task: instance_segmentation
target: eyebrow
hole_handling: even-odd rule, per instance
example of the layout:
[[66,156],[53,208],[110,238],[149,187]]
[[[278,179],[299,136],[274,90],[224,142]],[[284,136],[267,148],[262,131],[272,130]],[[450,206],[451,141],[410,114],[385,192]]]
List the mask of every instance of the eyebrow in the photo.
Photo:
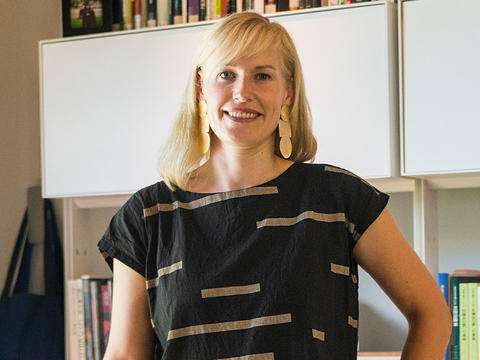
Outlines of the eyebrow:
[[[257,65],[253,70],[255,71],[268,69],[275,70],[277,69],[274,66],[270,65]],[[231,66],[233,67],[235,66],[233,62],[233,64],[229,63],[230,64],[223,64],[220,66],[225,67]]]

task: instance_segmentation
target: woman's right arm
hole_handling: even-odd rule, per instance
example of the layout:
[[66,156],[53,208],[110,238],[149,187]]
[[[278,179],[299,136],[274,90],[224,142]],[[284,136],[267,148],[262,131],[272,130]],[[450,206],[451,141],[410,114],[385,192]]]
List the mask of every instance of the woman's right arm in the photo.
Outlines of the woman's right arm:
[[121,262],[115,259],[113,267],[113,276],[114,280],[112,309],[111,326],[109,338],[104,360],[153,359],[154,349],[154,335],[150,319],[147,298],[145,278],[132,269]]

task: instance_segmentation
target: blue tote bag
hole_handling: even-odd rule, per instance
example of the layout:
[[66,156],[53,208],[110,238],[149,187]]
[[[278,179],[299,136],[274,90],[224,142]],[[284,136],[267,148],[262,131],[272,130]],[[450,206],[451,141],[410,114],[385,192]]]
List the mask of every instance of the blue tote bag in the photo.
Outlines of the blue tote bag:
[[[43,200],[44,208],[44,222],[45,226],[44,249],[45,295],[36,295],[28,293],[32,246],[28,241],[28,209],[25,213],[14,249],[0,303],[0,360],[55,360],[64,359],[64,318],[63,295],[63,261],[60,243],[52,205],[49,199]],[[15,272],[19,265],[18,275],[14,282]]]

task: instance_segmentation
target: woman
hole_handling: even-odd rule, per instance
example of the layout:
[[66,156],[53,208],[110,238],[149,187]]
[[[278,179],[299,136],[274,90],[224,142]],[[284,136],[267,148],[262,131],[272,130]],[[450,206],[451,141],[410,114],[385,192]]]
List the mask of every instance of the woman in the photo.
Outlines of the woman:
[[138,191],[117,213],[98,246],[110,263],[115,257],[112,326],[105,359],[340,359],[356,359],[358,317],[357,264],[361,265],[379,284],[407,318],[410,327],[402,359],[441,359],[449,337],[450,315],[438,287],[420,260],[403,238],[386,208],[388,197],[349,172],[334,166],[306,164],[315,155],[316,143],[311,133],[310,117],[299,60],[293,43],[284,28],[255,13],[241,13],[230,16],[215,26],[198,53],[181,111],[160,163],[160,172],[164,181]]

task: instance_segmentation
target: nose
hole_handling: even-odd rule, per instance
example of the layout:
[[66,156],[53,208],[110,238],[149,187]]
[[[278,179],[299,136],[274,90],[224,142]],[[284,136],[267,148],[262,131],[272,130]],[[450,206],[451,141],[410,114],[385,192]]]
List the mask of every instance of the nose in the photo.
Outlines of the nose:
[[236,81],[233,88],[233,100],[238,103],[247,102],[252,99],[252,92],[253,90],[249,80],[245,77],[239,77]]

